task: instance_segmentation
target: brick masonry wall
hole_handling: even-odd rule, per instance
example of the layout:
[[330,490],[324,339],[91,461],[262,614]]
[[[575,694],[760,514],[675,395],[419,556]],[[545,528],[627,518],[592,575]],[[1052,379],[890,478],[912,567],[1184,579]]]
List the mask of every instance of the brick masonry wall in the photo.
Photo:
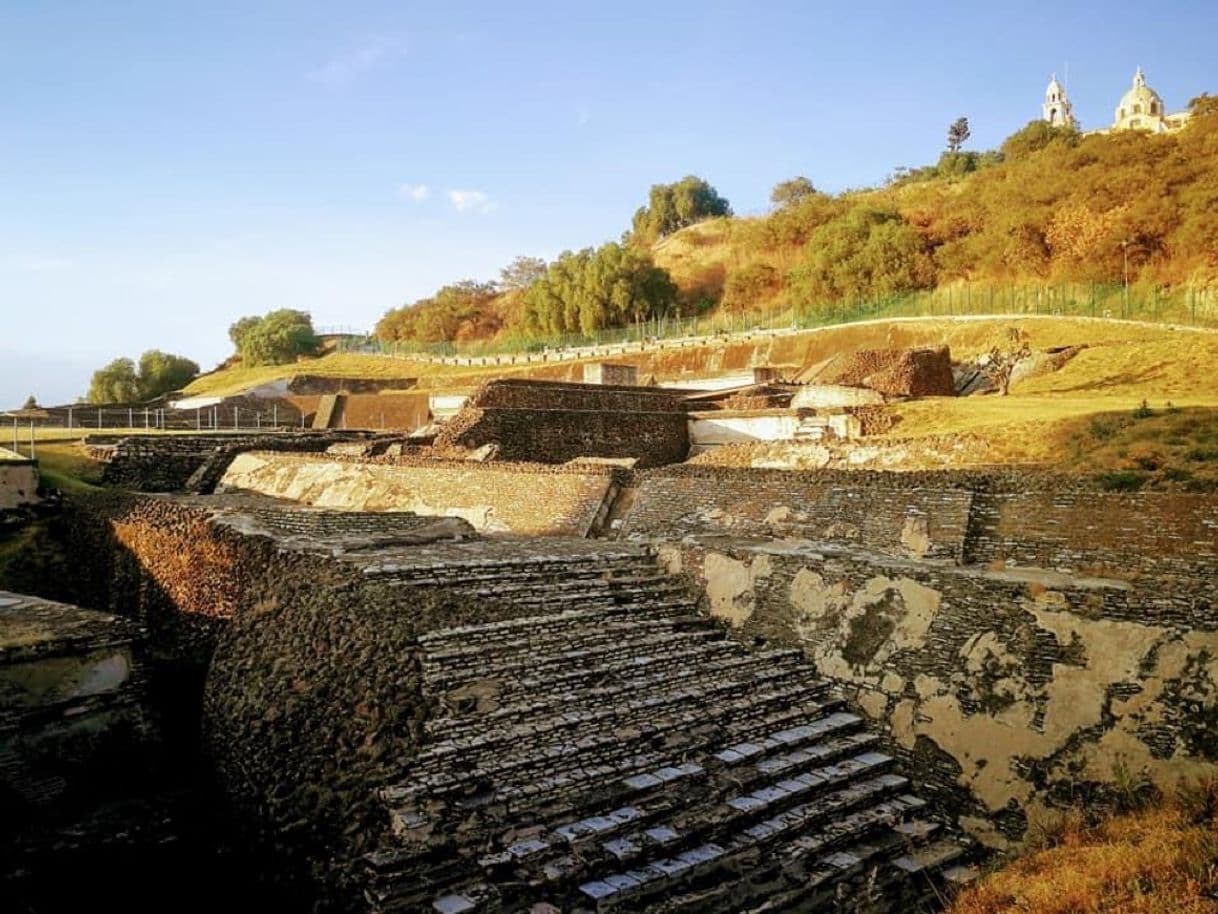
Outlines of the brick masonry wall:
[[1003,491],[979,493],[974,502],[966,548],[967,561],[1047,567],[1132,578],[1149,575],[1171,575],[1218,580],[1218,497],[1206,494],[1153,492],[1117,493],[1085,490],[1059,491]]

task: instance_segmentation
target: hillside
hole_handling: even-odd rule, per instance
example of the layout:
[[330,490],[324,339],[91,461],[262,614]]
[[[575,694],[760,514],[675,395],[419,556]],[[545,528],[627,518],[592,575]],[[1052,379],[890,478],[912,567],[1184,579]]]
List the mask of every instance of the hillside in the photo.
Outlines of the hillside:
[[[810,181],[763,217],[712,217],[667,234],[629,235],[627,244],[563,255],[549,270],[541,265],[505,293],[493,283],[466,281],[445,287],[429,298],[389,313],[377,334],[407,350],[441,347],[470,352],[513,349],[571,334],[587,340],[638,321],[652,321],[647,332],[661,333],[662,321],[741,322],[781,326],[890,314],[1029,312],[1104,315],[1218,325],[1218,99],[1202,96],[1189,125],[1177,134],[1150,135],[1132,132],[1084,135],[1036,121],[1009,137],[997,151],[944,153],[934,166],[898,170],[884,186],[832,195],[815,191]],[[580,258],[594,258],[597,280],[638,256],[651,259],[675,281],[675,294],[646,295],[656,282],[637,272],[589,294]],[[583,310],[588,295],[603,293],[603,301],[575,322],[572,309]]]
[[[1218,479],[1218,332],[1106,320],[1041,317],[1017,318],[1035,350],[1069,345],[1085,347],[1058,372],[1015,382],[1008,397],[937,398],[897,404],[890,408],[898,420],[889,433],[862,441],[856,451],[871,465],[898,469],[989,464],[1044,464],[1075,472],[1136,472],[1151,481],[1169,480],[1182,469],[1202,481]],[[653,375],[661,382],[744,372],[756,364],[779,365],[792,372],[839,353],[865,349],[947,345],[958,360],[983,354],[1015,319],[1006,317],[957,317],[869,321],[793,333],[712,340],[702,347],[652,347],[612,358],[637,365],[641,375]],[[582,361],[510,366],[460,366],[368,355],[332,354],[287,366],[222,370],[198,379],[186,391],[192,395],[237,393],[251,386],[298,373],[339,378],[417,378],[420,389],[467,390],[489,377],[517,376],[566,380],[582,380]],[[790,446],[773,445],[772,459],[800,461],[811,455],[790,452]],[[765,449],[751,448],[739,456],[743,464],[768,455]]]

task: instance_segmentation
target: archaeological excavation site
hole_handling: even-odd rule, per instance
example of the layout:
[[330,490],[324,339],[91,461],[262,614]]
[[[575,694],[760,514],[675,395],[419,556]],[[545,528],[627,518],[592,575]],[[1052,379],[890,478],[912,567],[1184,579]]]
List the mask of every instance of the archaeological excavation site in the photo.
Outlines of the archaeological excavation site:
[[[679,376],[663,355],[505,375],[460,388],[301,383],[241,395],[275,402],[276,425],[232,432],[199,418],[224,403],[184,403],[179,430],[76,435],[72,448],[99,471],[95,484],[57,493],[19,453],[0,461],[0,509],[10,547],[0,562],[0,871],[2,911],[248,909],[389,914],[660,912],[897,914],[941,911],[993,861],[1019,852],[1049,816],[1208,775],[1218,757],[1218,494],[1183,488],[1130,490],[1034,465],[891,470],[874,457],[899,405],[985,395],[986,374],[938,345],[707,364],[699,377]],[[1030,360],[1050,373],[1077,355],[1062,346]]]

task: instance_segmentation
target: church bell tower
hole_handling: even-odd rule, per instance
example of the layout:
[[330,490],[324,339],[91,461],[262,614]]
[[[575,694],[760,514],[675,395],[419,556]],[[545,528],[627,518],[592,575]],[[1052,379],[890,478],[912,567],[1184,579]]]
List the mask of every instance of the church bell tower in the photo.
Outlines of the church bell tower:
[[1054,74],[1046,90],[1043,108],[1043,119],[1052,126],[1062,126],[1077,127],[1072,111],[1072,106],[1066,94],[1066,90],[1057,80]]

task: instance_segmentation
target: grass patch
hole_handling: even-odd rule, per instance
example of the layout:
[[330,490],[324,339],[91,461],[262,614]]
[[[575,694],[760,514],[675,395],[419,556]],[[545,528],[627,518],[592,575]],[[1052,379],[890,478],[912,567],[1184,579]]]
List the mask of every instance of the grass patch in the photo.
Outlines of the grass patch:
[[63,442],[39,445],[37,452],[39,473],[43,487],[57,488],[65,492],[95,491],[100,486],[103,465],[89,458],[78,444]]
[[1095,417],[1084,423],[1073,424],[1065,432],[1064,450],[1071,455],[1063,467],[1071,471],[1095,475],[1102,487],[1114,491],[1133,491],[1144,487],[1193,491],[1218,489],[1218,409],[1198,408],[1159,410],[1139,407],[1129,414],[1113,413]]
[[1093,823],[1079,810],[1070,811],[1058,824],[1040,835],[1041,846],[988,875],[954,899],[947,914],[1100,914],[1214,914],[1218,907],[1218,784],[1210,782],[1182,790],[1177,797],[1154,806]]

